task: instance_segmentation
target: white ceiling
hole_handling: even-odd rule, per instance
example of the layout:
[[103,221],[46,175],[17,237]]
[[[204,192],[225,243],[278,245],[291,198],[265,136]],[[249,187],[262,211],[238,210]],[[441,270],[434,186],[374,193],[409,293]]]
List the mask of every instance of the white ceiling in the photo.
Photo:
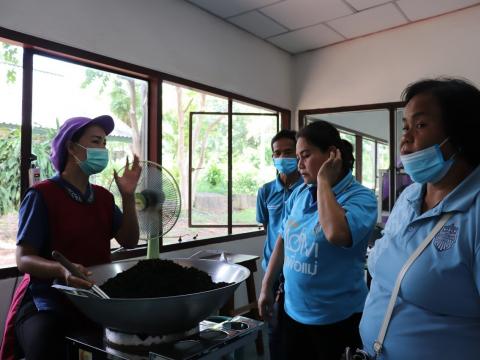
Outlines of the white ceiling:
[[185,0],[212,14],[292,54],[296,54],[306,51],[316,49],[358,37],[403,25],[407,25],[419,20],[441,15],[480,3],[479,0],[327,0]]

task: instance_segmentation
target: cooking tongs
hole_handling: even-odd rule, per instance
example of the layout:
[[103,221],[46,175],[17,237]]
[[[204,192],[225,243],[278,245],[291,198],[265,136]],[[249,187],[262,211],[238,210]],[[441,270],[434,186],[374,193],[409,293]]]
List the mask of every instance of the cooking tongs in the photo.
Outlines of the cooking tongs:
[[[83,279],[87,281],[90,281],[83,273],[79,271],[77,267],[66,258],[59,252],[55,250],[53,251],[52,252],[52,257],[68,270],[71,274],[75,276]],[[110,299],[110,298],[100,287],[95,284],[94,283],[91,289],[91,290],[103,299]]]

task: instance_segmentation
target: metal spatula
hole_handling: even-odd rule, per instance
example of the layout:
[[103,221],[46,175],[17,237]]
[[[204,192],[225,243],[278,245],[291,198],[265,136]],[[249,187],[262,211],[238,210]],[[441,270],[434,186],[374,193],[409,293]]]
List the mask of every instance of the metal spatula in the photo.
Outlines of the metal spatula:
[[[55,250],[53,251],[52,252],[52,257],[57,261],[75,276],[83,279],[87,281],[90,281],[83,273],[79,271],[77,267],[66,258],[59,252]],[[110,299],[110,298],[101,288],[94,284],[91,289],[102,298],[105,299]]]

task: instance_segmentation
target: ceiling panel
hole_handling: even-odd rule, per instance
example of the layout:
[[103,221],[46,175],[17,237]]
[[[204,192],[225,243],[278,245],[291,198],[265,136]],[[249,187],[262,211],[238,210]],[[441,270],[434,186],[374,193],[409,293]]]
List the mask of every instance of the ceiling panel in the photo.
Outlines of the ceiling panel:
[[269,5],[279,2],[279,0],[187,0],[190,2],[214,14],[224,18],[232,16],[258,8]]
[[373,33],[427,18],[437,16],[467,7],[480,4],[480,0],[184,0],[195,6],[197,6],[226,21],[231,25],[244,29],[254,36],[265,40],[293,54],[304,51],[319,48],[348,39]]
[[466,7],[475,4],[480,3],[478,0],[424,0],[420,1],[416,0],[397,0],[398,5],[410,20],[414,21],[438,15]]
[[288,30],[269,18],[257,11],[252,11],[244,14],[229,18],[228,21],[229,21],[263,39],[286,32]]
[[386,4],[374,8],[368,9],[358,13],[341,18],[329,22],[327,24],[347,38],[353,38],[404,24],[408,22],[400,11],[392,4]]
[[353,11],[342,0],[287,0],[282,2],[262,8],[261,12],[265,14],[291,30],[297,29],[326,21],[353,13]]
[[377,6],[391,1],[387,0],[344,0],[346,1],[353,7],[358,11]]
[[333,31],[323,24],[314,26],[291,32],[267,39],[266,40],[291,53],[297,53],[321,47],[345,40],[342,36]]

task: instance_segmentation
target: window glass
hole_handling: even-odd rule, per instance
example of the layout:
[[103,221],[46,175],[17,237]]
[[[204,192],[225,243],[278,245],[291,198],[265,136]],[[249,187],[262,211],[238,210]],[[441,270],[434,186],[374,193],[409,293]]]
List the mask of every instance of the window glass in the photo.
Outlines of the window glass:
[[[180,219],[172,230],[163,237],[163,244],[169,244],[228,235],[229,204],[228,189],[229,146],[228,99],[178,85],[164,82],[162,90],[163,100],[162,143],[162,165],[171,171],[179,185],[182,201],[182,209]],[[258,230],[255,218],[256,192],[262,184],[273,179],[276,174],[271,162],[270,140],[278,130],[278,114],[270,110],[233,101],[231,157],[232,161],[232,233],[238,233]]]
[[22,113],[22,90],[23,66],[22,62],[23,48],[0,41],[0,97],[2,106],[0,108],[0,267],[9,267],[15,265],[16,236],[18,228],[18,210],[20,202],[20,148]]
[[277,132],[278,117],[275,115],[246,115],[234,114],[233,119],[232,150],[232,161],[233,185],[232,190],[233,224],[245,226],[250,225],[251,227],[234,228],[235,233],[258,230],[256,219],[256,197],[258,189],[265,183],[275,179],[276,173],[272,160],[271,140]]
[[[352,144],[354,156],[356,158],[355,152],[356,146],[356,138],[354,134],[340,130],[339,132],[342,139],[346,140]],[[353,177],[354,176],[356,176],[356,170],[355,163],[352,170]]]
[[[172,173],[179,186],[182,204],[181,214],[176,224],[163,238],[163,243],[168,245],[180,242],[228,235],[226,225],[228,213],[227,194],[228,169],[227,165],[228,135],[227,129],[228,123],[228,99],[168,82],[163,82],[162,89],[162,165]],[[192,143],[192,165],[189,169],[189,153],[190,135]],[[192,193],[190,195],[189,177],[191,169]],[[192,203],[189,223],[189,195]],[[192,129],[190,134],[190,117]]]
[[[107,139],[107,147],[109,151],[110,159],[108,167],[99,174],[90,177],[90,181],[109,189],[115,196],[116,203],[121,209],[121,200],[116,186],[113,181],[113,169],[119,171],[124,167],[127,157],[132,160],[132,154],[137,153],[141,159],[146,159],[146,128],[148,112],[147,106],[148,90],[148,82],[67,62],[42,56],[35,55],[33,61],[32,123],[32,152],[37,158],[37,164],[41,170],[41,178],[45,179],[52,176],[54,172],[49,160],[50,144],[58,129],[67,119],[76,116],[95,117],[105,114],[111,115],[115,122],[115,128]],[[119,247],[113,239],[111,247]]]
[[376,179],[375,158],[375,142],[367,138],[363,138],[362,141],[362,184],[370,189],[375,190]]
[[395,115],[396,139],[395,152],[396,156],[395,169],[396,169],[395,188],[395,199],[399,198],[398,197],[405,188],[413,182],[409,176],[405,172],[402,164],[400,160],[400,143],[403,132],[403,122],[402,122],[404,110],[405,109],[401,108],[397,110]]

